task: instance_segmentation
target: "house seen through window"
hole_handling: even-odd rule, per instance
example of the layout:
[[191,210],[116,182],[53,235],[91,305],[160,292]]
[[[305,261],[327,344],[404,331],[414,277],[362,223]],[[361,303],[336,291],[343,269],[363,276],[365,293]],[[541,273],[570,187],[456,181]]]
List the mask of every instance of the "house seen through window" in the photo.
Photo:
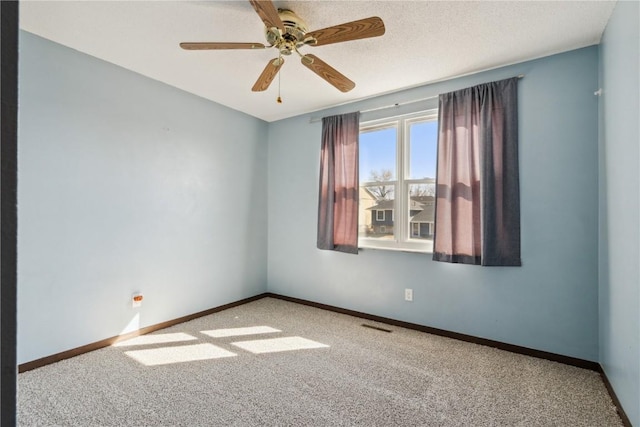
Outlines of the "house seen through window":
[[432,252],[433,246],[437,136],[437,110],[431,110],[427,112],[371,122],[362,122],[360,128],[359,160],[360,182],[359,221],[359,247],[365,247]]

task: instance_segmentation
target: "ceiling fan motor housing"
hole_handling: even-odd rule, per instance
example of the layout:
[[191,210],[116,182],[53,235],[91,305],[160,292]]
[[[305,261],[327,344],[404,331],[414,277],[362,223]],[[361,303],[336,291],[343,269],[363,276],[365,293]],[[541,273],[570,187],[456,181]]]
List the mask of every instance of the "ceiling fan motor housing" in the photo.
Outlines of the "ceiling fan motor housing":
[[308,30],[307,25],[303,20],[292,11],[287,9],[278,9],[278,14],[284,26],[285,30],[282,35],[277,29],[266,28],[265,32],[267,41],[272,46],[276,46],[282,55],[290,55],[295,49],[305,45],[305,35]]

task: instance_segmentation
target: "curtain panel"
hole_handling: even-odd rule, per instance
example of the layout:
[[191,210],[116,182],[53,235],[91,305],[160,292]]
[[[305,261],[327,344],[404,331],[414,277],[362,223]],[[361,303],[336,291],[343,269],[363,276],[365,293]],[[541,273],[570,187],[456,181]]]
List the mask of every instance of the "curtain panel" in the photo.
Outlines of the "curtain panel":
[[520,266],[520,206],[519,199],[517,77],[481,85],[439,95],[439,123],[436,188],[436,212],[433,260],[438,261],[472,264],[487,266]]
[[317,248],[357,254],[358,248],[358,202],[359,174],[358,161],[359,125],[359,111],[348,114],[326,117],[322,121],[322,134],[319,187],[318,221]]

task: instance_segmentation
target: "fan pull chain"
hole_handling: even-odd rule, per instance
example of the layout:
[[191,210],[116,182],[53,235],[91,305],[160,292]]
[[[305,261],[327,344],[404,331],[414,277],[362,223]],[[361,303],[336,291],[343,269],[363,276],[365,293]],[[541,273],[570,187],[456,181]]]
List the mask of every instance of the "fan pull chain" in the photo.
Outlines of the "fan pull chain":
[[[282,103],[282,99],[280,95],[281,94],[280,90],[281,86],[281,72],[279,72],[278,75],[278,92],[277,103],[280,104]],[[281,65],[282,63],[282,57],[281,53],[279,57],[280,63]]]

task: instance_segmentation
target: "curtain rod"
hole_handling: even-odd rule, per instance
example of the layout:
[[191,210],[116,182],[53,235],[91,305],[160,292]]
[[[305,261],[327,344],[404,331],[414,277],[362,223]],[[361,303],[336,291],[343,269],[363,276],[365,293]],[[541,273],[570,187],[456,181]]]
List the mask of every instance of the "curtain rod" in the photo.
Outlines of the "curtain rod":
[[[397,103],[379,107],[362,110],[361,109],[360,113],[366,113],[385,109],[394,108],[410,104],[424,101],[440,97],[437,95],[428,97],[402,102]],[[313,117],[309,119],[309,123],[314,123],[319,122],[323,119],[319,117]],[[524,78],[525,74],[521,74],[517,76],[520,79]]]

